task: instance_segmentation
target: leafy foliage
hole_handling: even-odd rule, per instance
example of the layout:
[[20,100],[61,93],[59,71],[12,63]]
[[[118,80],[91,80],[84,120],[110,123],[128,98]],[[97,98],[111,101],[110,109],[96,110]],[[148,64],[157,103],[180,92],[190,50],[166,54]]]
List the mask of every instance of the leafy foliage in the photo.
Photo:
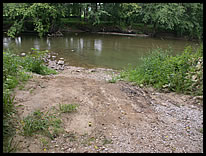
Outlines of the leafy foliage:
[[12,19],[16,21],[14,23],[8,31],[8,36],[14,37],[18,34],[23,30],[23,25],[26,20],[28,20],[33,21],[34,29],[35,31],[39,33],[40,38],[41,37],[47,33],[52,29],[59,18],[59,17],[64,16],[64,10],[57,7],[58,5],[57,6],[49,4],[50,3],[25,3],[19,4],[14,3],[10,4],[6,4],[3,6],[7,6],[5,10],[4,11],[4,16],[5,16],[12,20]]
[[158,26],[159,25],[163,25],[165,29],[174,30],[178,33],[181,34],[185,33],[189,33],[189,35],[194,37],[201,38],[203,25],[203,20],[202,22],[203,16],[203,5],[199,3],[150,3],[148,4],[143,4],[141,14],[143,18],[142,21],[146,23],[150,22],[153,23],[154,27],[154,33],[155,33]]
[[84,20],[89,22],[96,26],[100,24],[104,21],[112,22],[116,26],[132,26],[140,23],[151,24],[153,25],[153,34],[159,31],[160,27],[167,31],[171,31],[175,32],[178,36],[187,35],[191,38],[197,38],[201,39],[203,32],[203,3],[54,3],[4,3],[3,8],[3,15],[4,19],[8,19],[11,21],[12,25],[8,31],[8,36],[14,37],[23,30],[27,22],[33,23],[34,29],[41,36],[45,35],[49,32],[57,31],[64,23],[61,20],[62,17],[70,18],[71,17],[76,17],[80,20],[84,19]]
[[171,91],[181,92],[183,93],[195,95],[203,95],[203,73],[202,50],[202,45],[199,49],[198,48],[194,54],[191,47],[187,46],[181,55],[173,56],[169,55],[169,51],[167,50],[165,51],[159,48],[152,51],[152,52],[148,57],[142,58],[143,62],[141,66],[137,67],[134,69],[129,69],[121,74],[121,77],[127,78],[127,80],[135,82],[140,85],[149,85],[153,86],[158,89],[168,89]]

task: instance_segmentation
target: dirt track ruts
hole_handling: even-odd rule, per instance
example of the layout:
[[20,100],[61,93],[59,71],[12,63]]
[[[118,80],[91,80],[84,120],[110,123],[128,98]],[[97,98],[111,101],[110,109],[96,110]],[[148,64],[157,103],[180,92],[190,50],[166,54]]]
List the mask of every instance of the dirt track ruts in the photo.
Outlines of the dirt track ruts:
[[[77,112],[62,115],[63,127],[65,132],[53,140],[49,140],[49,148],[45,151],[43,150],[39,139],[42,136],[36,135],[29,137],[25,137],[17,134],[14,138],[14,142],[19,142],[17,152],[59,152],[63,153],[74,152],[86,153],[97,152],[113,152],[117,153],[124,152],[147,153],[168,152],[183,153],[203,152],[203,135],[202,131],[203,125],[203,113],[202,104],[191,96],[172,93],[163,93],[155,91],[150,88],[142,88],[134,86],[127,82],[119,81],[115,83],[108,83],[108,80],[118,73],[108,69],[99,68],[95,69],[88,69],[77,67],[69,67],[62,72],[54,76],[44,76],[36,75],[28,82],[23,90],[15,90],[16,94],[15,101],[17,106],[21,104],[24,107],[17,107],[17,111],[20,119],[38,109],[45,111],[61,103],[78,103],[79,105]],[[71,137],[64,137],[69,133],[74,135],[75,139],[72,140]],[[87,124],[91,122],[91,127]]]

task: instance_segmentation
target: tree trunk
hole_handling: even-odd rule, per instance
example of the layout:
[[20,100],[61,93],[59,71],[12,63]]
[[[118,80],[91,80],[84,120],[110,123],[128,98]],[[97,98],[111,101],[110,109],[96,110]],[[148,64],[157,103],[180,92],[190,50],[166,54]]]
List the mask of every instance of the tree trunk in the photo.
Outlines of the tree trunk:
[[80,6],[79,11],[79,16],[81,22],[81,17],[82,9]]
[[153,32],[152,37],[156,37],[157,32],[157,28],[158,24],[156,21],[153,26]]

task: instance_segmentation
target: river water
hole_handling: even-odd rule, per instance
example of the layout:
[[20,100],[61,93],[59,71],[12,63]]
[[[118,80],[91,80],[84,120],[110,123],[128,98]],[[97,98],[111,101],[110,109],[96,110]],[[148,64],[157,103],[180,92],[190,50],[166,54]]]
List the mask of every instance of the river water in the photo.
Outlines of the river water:
[[50,53],[51,52],[55,52],[58,58],[64,57],[65,63],[73,66],[90,67],[101,67],[117,69],[122,69],[129,64],[135,66],[141,63],[140,58],[146,55],[148,55],[150,50],[158,47],[164,49],[168,49],[170,46],[173,50],[172,56],[181,53],[187,45],[197,46],[197,43],[183,40],[165,39],[150,38],[127,36],[114,35],[91,33],[65,33],[64,37],[52,38],[40,38],[37,36],[29,34],[23,34],[18,37],[14,39],[4,36],[3,39],[3,48],[5,49],[9,48],[13,51],[18,54],[23,53],[21,52],[28,53],[33,48],[40,50],[44,50],[48,49]]

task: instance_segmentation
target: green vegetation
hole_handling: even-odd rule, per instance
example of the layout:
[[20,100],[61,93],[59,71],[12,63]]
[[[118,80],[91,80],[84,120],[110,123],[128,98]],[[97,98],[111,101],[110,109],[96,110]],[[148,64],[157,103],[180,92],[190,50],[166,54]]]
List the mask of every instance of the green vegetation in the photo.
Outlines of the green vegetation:
[[173,56],[169,55],[169,50],[163,50],[159,48],[158,49],[154,49],[148,57],[142,58],[142,65],[135,68],[130,68],[123,72],[122,72],[120,77],[140,85],[149,85],[155,88],[160,89],[168,89],[169,91],[173,91],[187,94],[196,95],[203,95],[203,49],[202,44],[194,53],[190,46],[186,47],[183,53],[180,55]]
[[77,107],[77,104],[59,104],[59,110],[63,113],[76,111]]
[[117,78],[113,76],[112,79],[108,80],[109,83],[116,83],[117,82]]
[[6,152],[11,151],[8,149],[13,149],[9,146],[11,138],[15,133],[14,126],[14,122],[13,124],[12,119],[14,119],[14,116],[15,110],[13,101],[15,96],[13,93],[13,89],[19,85],[22,89],[23,83],[25,83],[30,77],[31,79],[31,74],[28,72],[35,72],[43,75],[48,74],[55,74],[56,72],[55,70],[49,69],[45,66],[44,66],[42,61],[41,60],[41,59],[46,52],[46,51],[41,52],[34,49],[32,49],[32,54],[25,57],[21,57],[15,54],[14,54],[10,51],[3,52],[3,137],[4,143],[3,150]]
[[[57,31],[65,26],[69,27],[75,24],[81,27],[87,26],[95,28],[103,24],[103,28],[108,26],[103,23],[109,23],[115,28],[124,30],[135,29],[141,32],[150,34],[154,36],[159,32],[171,32],[179,36],[187,36],[190,38],[195,38],[202,39],[203,31],[203,3],[3,3],[3,7],[4,27],[8,29],[7,35],[14,37],[23,31],[28,30],[37,32],[40,37]],[[139,29],[138,25],[144,25],[143,29]],[[68,23],[65,21],[71,21]]]
[[38,135],[41,132],[53,140],[55,135],[58,135],[58,131],[61,127],[60,128],[61,121],[57,116],[55,113],[49,113],[49,111],[45,113],[41,112],[38,110],[33,113],[33,114],[28,116],[21,121],[21,123],[23,127],[23,134],[26,136],[30,136],[37,132],[38,132]]
[[43,60],[42,59],[48,51],[47,50],[43,51],[39,51],[36,49],[33,48],[31,49],[32,51],[31,55],[29,55],[25,56],[23,60],[20,63],[20,65],[24,66],[24,68],[28,71],[43,75],[56,74],[57,72],[55,70],[48,68],[43,64]]

